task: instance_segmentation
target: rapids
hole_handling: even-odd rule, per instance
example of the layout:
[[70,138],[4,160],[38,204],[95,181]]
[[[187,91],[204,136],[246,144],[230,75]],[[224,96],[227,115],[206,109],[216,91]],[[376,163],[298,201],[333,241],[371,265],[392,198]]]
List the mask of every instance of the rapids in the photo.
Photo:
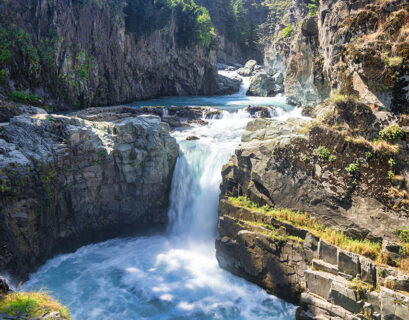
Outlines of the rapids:
[[[299,116],[299,111],[285,104],[284,98],[249,98],[237,95],[227,97],[173,98],[150,101],[144,104],[167,105],[190,101],[190,105],[209,105],[210,99],[214,105],[224,109],[222,118],[209,120],[209,125],[176,131],[174,135],[180,144],[181,154],[176,165],[171,189],[168,230],[165,234],[114,239],[101,243],[85,246],[70,254],[60,255],[50,260],[35,273],[30,278],[23,286],[24,290],[46,289],[69,308],[74,320],[84,320],[189,319],[221,319],[232,320],[247,319],[256,320],[279,319],[283,320],[294,319],[295,307],[267,293],[260,288],[219,268],[215,255],[214,242],[216,236],[217,210],[222,167],[233,153],[250,118],[242,107],[260,100],[280,108],[279,117]],[[186,142],[186,136],[196,135],[200,140]]]

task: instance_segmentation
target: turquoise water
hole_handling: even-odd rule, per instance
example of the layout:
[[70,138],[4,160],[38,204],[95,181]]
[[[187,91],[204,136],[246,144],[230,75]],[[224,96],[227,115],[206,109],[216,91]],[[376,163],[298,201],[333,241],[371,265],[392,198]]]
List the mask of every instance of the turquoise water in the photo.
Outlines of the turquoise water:
[[[220,108],[228,108],[231,112],[224,111],[222,119],[209,120],[209,125],[173,132],[180,144],[182,152],[176,166],[172,184],[168,232],[161,235],[116,239],[83,247],[71,254],[61,255],[50,260],[23,285],[24,290],[45,288],[70,308],[73,320],[131,320],[150,319],[195,320],[204,319],[242,320],[295,319],[295,307],[267,293],[260,288],[219,268],[215,255],[214,242],[216,234],[218,197],[220,193],[221,169],[233,153],[250,118],[248,113],[239,108],[240,99],[230,101],[226,98],[189,98],[156,99],[164,105],[185,103],[191,105],[205,104],[210,105],[209,101]],[[280,117],[290,116],[298,112],[286,104],[281,112]],[[199,137],[198,141],[186,141],[186,137],[192,135]],[[139,104],[143,105],[157,103],[151,101]]]
[[162,98],[135,102],[128,105],[134,106],[168,106],[172,105],[181,106],[209,106],[216,107],[227,110],[237,110],[250,105],[262,105],[275,106],[284,110],[289,111],[294,108],[286,103],[286,98],[282,96],[263,98],[265,97],[249,97],[240,95],[231,95],[233,96],[209,97],[202,96],[184,97],[166,97]]

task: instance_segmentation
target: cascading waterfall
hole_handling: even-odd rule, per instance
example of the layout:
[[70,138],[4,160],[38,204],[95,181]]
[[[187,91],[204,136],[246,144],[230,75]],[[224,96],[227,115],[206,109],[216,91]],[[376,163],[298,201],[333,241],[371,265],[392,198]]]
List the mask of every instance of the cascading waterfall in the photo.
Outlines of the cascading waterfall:
[[[229,320],[252,319],[294,319],[295,307],[269,294],[260,288],[219,268],[215,255],[214,240],[216,235],[217,211],[222,165],[226,163],[240,141],[240,137],[249,119],[249,114],[242,109],[234,112],[223,111],[222,119],[209,119],[209,125],[195,127],[173,133],[181,145],[181,155],[177,162],[172,184],[168,231],[165,235],[116,239],[83,247],[71,254],[61,255],[50,260],[35,273],[22,288],[26,290],[47,288],[70,309],[74,320],[132,319],[187,319],[224,319]],[[186,136],[196,135],[200,140],[186,142]],[[279,116],[284,118],[288,112],[282,111]]]

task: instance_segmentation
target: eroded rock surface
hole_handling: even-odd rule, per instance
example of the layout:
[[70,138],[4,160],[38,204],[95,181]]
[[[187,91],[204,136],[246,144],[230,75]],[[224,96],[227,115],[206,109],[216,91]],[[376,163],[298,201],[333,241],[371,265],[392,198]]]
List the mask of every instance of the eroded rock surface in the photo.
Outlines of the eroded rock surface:
[[53,253],[65,247],[74,248],[89,241],[102,239],[120,234],[128,227],[133,228],[144,225],[164,224],[167,220],[168,199],[173,170],[178,154],[178,144],[169,134],[169,126],[156,116],[122,116],[114,117],[112,113],[105,113],[92,121],[73,116],[49,115],[21,116],[13,117],[0,133],[0,268],[15,275],[24,277]]

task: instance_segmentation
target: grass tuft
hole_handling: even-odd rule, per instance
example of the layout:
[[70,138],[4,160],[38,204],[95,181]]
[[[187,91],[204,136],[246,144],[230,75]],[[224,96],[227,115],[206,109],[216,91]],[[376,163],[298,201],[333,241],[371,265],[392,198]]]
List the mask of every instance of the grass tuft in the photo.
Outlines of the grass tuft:
[[242,197],[229,197],[230,202],[237,206],[244,207],[271,216],[280,221],[292,224],[293,226],[304,228],[316,236],[324,240],[345,250],[359,254],[375,260],[380,256],[382,247],[381,243],[367,240],[356,240],[346,236],[342,231],[337,230],[326,227],[319,223],[313,218],[306,213],[302,212],[297,212],[287,209],[274,209],[268,206],[260,207],[246,197],[240,196]]
[[15,292],[0,298],[0,313],[5,313],[14,316],[27,315],[32,318],[43,316],[42,315],[47,312],[59,312],[63,319],[70,320],[70,315],[68,309],[50,297],[47,293],[43,292]]

